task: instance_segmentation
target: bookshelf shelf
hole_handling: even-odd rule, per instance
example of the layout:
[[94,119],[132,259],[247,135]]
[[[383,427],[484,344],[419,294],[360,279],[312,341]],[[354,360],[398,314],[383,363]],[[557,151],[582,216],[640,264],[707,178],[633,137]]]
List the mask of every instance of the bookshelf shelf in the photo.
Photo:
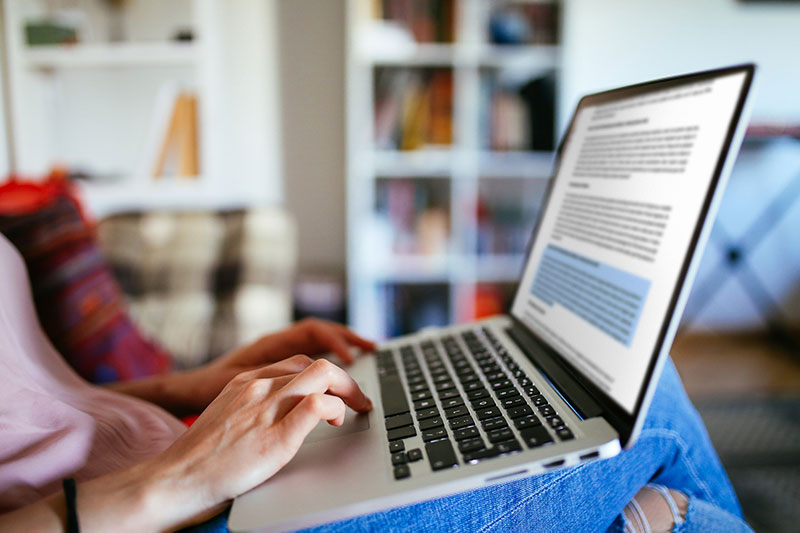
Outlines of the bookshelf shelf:
[[[523,251],[552,171],[553,157],[552,137],[554,82],[560,60],[557,21],[559,3],[528,0],[489,3],[484,0],[422,0],[407,3],[388,0],[348,0],[347,144],[348,166],[348,269],[350,324],[362,333],[380,339],[425,326],[463,321],[503,309],[523,264]],[[531,31],[517,44],[503,43],[489,28],[502,9],[545,18],[531,21]]]
[[83,68],[102,67],[131,67],[140,66],[183,65],[191,66],[198,60],[197,45],[193,43],[180,43],[155,42],[151,43],[80,44],[76,45],[28,47],[24,52],[24,63],[28,68],[37,69]]
[[412,151],[404,151],[382,150],[373,152],[375,174],[382,177],[400,176],[417,177],[428,177],[449,176],[452,171],[454,154],[450,148],[429,148]]
[[483,151],[478,154],[479,171],[482,178],[501,177],[543,178],[547,179],[551,176],[553,161],[553,152],[515,152]]

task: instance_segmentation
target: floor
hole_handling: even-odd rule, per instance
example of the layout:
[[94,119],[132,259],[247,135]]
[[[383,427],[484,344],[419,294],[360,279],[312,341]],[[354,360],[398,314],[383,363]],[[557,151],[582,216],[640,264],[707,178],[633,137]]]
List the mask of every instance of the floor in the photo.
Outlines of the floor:
[[763,335],[753,334],[728,335],[692,334],[680,336],[673,345],[672,354],[687,391],[705,421],[709,434],[735,488],[748,521],[755,530],[761,532],[795,532],[800,521],[800,509],[797,504],[800,499],[800,349],[787,349],[776,345]]

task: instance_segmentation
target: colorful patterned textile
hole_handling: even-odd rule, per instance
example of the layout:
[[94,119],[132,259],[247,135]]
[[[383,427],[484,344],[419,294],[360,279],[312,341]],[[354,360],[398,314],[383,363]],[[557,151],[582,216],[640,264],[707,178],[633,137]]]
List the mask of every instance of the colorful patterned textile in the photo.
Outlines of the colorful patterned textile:
[[292,318],[291,286],[296,260],[296,243],[294,227],[288,216],[280,209],[249,209],[251,210],[129,213],[115,215],[99,221],[98,237],[107,259],[127,299],[132,319],[145,331],[168,349],[179,367],[188,368],[201,364],[243,343],[251,341],[263,334],[286,326]]
[[107,267],[91,228],[82,217],[78,203],[63,187],[52,195],[50,202],[42,202],[33,209],[23,213],[9,209],[0,214],[0,230],[17,248],[25,259],[33,290],[38,315],[44,329],[57,349],[77,372],[87,380],[98,383],[126,380],[171,371],[172,360],[165,350],[142,336],[127,315],[122,293]]

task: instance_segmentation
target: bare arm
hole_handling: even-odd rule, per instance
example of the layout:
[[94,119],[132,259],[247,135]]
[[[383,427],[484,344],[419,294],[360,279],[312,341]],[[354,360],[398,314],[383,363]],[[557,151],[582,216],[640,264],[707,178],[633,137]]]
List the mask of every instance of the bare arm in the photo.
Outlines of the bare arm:
[[267,335],[250,344],[236,349],[216,360],[197,369],[107,385],[111,390],[140,398],[160,406],[179,417],[202,412],[233,377],[240,373],[270,363],[279,361],[297,353],[315,355],[332,351],[345,363],[352,363],[351,346],[366,350],[375,350],[375,344],[360,337],[343,325],[315,319],[305,319],[282,331]]
[[[231,499],[270,478],[292,458],[308,433],[323,419],[336,426],[343,424],[346,405],[360,412],[371,410],[372,404],[346,372],[327,361],[313,361],[305,356],[295,356],[280,362],[237,375],[183,436],[162,453],[129,469],[107,475],[78,486],[77,508],[82,531],[143,531],[170,530],[204,520],[220,510]],[[65,522],[64,495],[59,493],[22,509],[0,516],[0,531],[63,531]]]

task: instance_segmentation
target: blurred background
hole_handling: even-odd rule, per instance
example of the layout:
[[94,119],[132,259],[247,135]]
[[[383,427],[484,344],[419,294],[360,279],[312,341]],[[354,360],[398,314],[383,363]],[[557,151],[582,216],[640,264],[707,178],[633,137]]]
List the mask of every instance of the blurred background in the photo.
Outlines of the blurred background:
[[245,340],[306,315],[347,321],[361,333],[381,339],[433,325],[461,322],[502,312],[508,305],[550,174],[555,147],[581,94],[649,79],[748,61],[759,64],[753,116],[672,352],[688,390],[702,413],[756,531],[796,531],[800,488],[800,116],[800,2],[745,0],[560,1],[534,0],[3,0],[1,173],[10,180],[67,178],[76,183],[86,214],[98,223],[98,236],[139,326],[169,349],[183,367],[200,363]]

